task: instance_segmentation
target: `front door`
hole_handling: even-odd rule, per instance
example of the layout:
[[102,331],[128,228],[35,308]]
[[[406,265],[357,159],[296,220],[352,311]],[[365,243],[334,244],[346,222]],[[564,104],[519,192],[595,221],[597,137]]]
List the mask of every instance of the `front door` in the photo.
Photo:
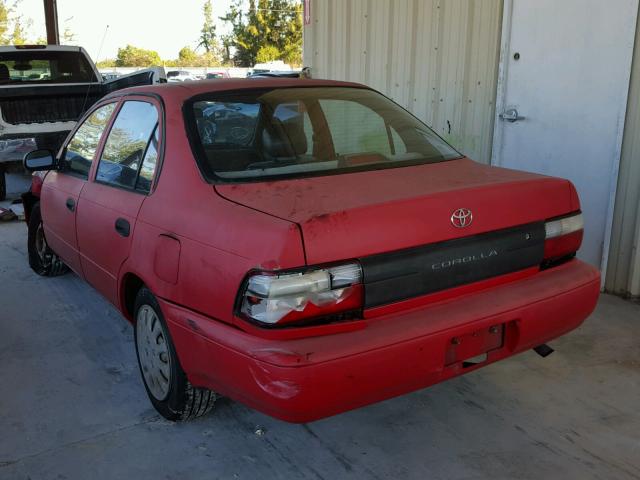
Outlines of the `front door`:
[[579,193],[585,220],[585,236],[579,257],[598,267],[605,267],[625,115],[638,5],[638,0],[621,0],[614,2],[595,0],[505,0],[496,122],[492,163],[500,166],[567,178],[574,183]]
[[138,212],[150,189],[158,157],[159,125],[159,106],[150,99],[127,99],[122,103],[105,142],[97,165],[92,172],[92,180],[87,183],[80,194],[81,207],[78,212],[77,232],[81,263],[85,279],[113,303],[117,304],[117,281],[120,268],[128,257]]
[[74,133],[71,139],[60,155],[59,168],[48,173],[45,178],[41,193],[41,208],[44,230],[48,245],[58,254],[71,269],[82,277],[82,272],[76,234],[76,217],[79,206],[80,193],[87,182],[89,172],[102,135],[115,108],[116,103],[112,102],[99,107],[83,121]]

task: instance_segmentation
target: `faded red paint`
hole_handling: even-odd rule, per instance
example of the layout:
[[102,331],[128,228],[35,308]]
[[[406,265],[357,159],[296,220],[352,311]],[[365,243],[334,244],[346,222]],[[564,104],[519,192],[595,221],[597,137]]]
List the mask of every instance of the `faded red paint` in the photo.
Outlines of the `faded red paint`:
[[[281,181],[213,186],[203,181],[187,140],[181,107],[186,99],[199,93],[261,87],[352,85],[329,81],[266,79],[258,80],[221,80],[129,89],[118,92],[113,98],[152,92],[163,100],[155,102],[166,118],[161,172],[150,195],[143,196],[94,183],[96,161],[87,182],[54,172],[46,176],[41,200],[46,232],[52,246],[80,276],[87,279],[128,317],[122,280],[134,274],[159,298],[183,368],[194,385],[213,389],[269,414],[290,421],[309,421],[418,389],[479,367],[464,368],[460,361],[449,365],[445,354],[453,337],[463,337],[494,325],[504,325],[504,342],[489,351],[489,363],[541,344],[577,327],[594,309],[599,289],[599,272],[576,259],[545,271],[535,268],[364,311],[362,318],[329,325],[312,325],[278,330],[261,328],[234,316],[236,298],[245,276],[254,269],[279,270],[339,261],[476,234],[562,215],[579,209],[577,194],[569,181],[487,166],[463,159],[428,165]],[[452,210],[472,206],[475,220],[467,229],[455,229],[449,220]],[[114,237],[113,221],[123,215],[131,222],[132,234],[126,241]],[[78,223],[64,205],[69,195],[76,199]],[[163,258],[162,245],[172,245]]]

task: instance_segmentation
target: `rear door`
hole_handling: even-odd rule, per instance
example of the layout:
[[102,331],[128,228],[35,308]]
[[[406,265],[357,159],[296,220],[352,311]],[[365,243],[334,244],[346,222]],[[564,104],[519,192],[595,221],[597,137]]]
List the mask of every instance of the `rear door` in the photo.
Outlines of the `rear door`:
[[101,139],[115,109],[116,102],[110,102],[97,107],[79,126],[64,149],[60,152],[59,169],[48,173],[45,178],[41,194],[41,209],[45,234],[49,245],[78,275],[83,276],[78,251],[78,246],[76,234],[76,217],[80,193],[87,182],[89,173]]
[[80,196],[81,207],[78,212],[77,231],[81,263],[87,281],[113,303],[117,303],[117,281],[119,270],[129,254],[135,221],[146,195],[150,193],[157,163],[160,138],[160,106],[155,100],[148,97],[127,97],[120,106],[100,154],[100,159],[92,171],[92,178],[83,189]]

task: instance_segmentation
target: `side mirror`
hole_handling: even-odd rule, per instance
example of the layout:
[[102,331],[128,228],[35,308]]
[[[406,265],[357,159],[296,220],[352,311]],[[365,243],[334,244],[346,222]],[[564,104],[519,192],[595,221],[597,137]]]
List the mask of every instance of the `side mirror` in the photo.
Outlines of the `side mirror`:
[[56,160],[52,151],[48,150],[37,150],[29,152],[25,155],[23,163],[25,169],[32,172],[37,171],[41,171],[52,170],[56,168]]

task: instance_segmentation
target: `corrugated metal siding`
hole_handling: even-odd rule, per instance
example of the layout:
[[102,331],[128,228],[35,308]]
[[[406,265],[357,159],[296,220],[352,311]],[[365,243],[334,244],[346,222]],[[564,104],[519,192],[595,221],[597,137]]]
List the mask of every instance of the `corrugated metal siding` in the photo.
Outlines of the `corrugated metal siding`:
[[608,265],[605,286],[606,290],[614,293],[640,297],[640,109],[640,21],[637,27],[625,126],[620,164]]
[[311,67],[314,77],[360,82],[376,88],[410,110],[468,156],[479,161],[490,163],[502,11],[502,0],[312,0],[311,24],[304,28],[304,64]]

